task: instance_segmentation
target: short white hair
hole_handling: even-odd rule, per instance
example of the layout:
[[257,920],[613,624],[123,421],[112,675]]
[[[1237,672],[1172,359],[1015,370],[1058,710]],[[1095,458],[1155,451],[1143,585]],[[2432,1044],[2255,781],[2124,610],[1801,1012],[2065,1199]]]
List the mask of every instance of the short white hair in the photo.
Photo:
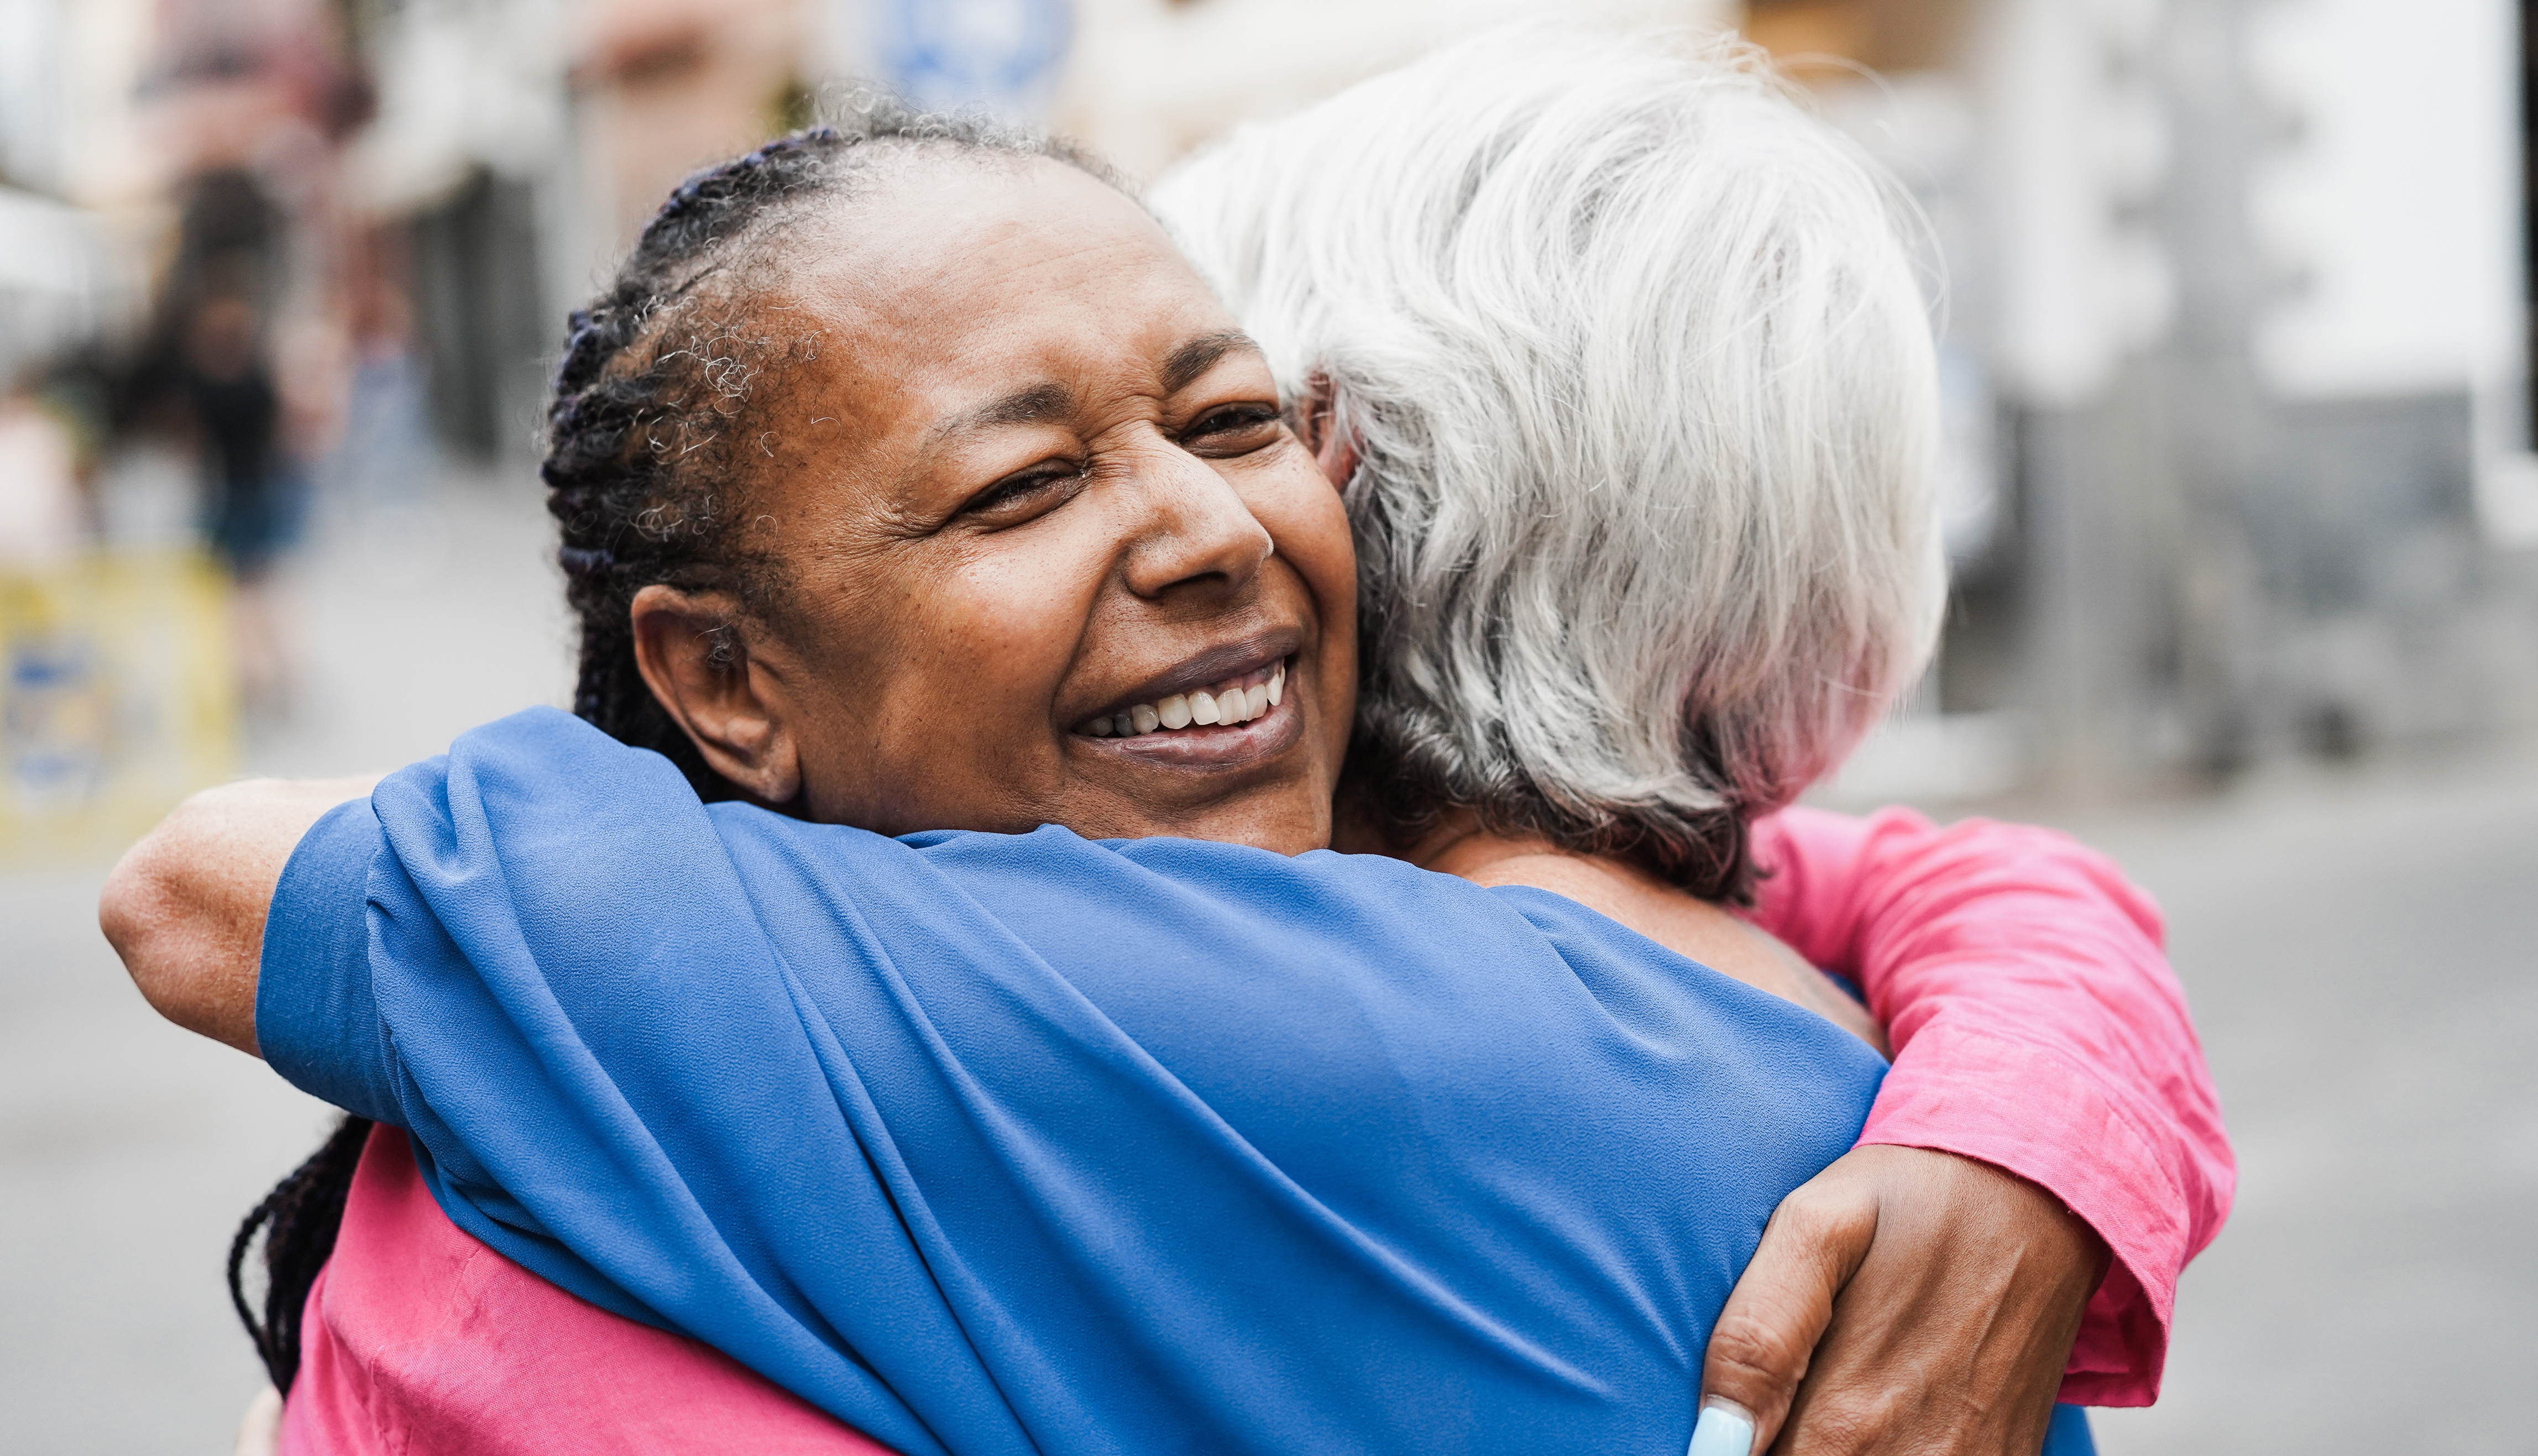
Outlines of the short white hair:
[[1442,808],[1471,808],[1496,827],[1540,832],[1573,848],[1633,855],[1708,897],[1742,897],[1751,884],[1743,827],[1835,767],[1925,665],[1944,607],[1945,567],[1934,496],[1939,411],[1929,317],[1916,273],[1919,215],[1862,151],[1807,109],[1753,49],[1725,39],[1678,46],[1526,27],[1474,37],[1285,119],[1242,129],[1162,180],[1150,201],[1268,354],[1292,407],[1320,384],[1360,462],[1347,490],[1360,558],[1364,684],[1353,762],[1395,834],[1415,834]]

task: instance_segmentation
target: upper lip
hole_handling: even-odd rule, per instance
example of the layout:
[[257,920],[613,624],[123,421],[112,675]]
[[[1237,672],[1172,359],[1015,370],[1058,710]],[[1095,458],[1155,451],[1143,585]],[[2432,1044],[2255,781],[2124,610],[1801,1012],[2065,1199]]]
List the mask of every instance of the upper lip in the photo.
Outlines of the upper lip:
[[1120,711],[1139,703],[1153,704],[1168,696],[1207,687],[1268,667],[1294,654],[1302,641],[1301,629],[1284,627],[1263,630],[1203,651],[1159,674],[1108,704],[1083,716],[1091,718]]

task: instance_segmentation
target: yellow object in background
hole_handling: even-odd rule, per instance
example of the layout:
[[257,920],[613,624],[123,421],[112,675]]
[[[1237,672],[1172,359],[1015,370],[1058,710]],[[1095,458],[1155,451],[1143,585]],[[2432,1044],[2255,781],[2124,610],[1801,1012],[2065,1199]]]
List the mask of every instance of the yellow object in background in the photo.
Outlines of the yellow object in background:
[[238,758],[238,719],[225,578],[210,563],[189,551],[92,555],[55,565],[0,568],[0,863],[22,868],[69,868],[102,862],[118,853],[184,796],[232,776]]

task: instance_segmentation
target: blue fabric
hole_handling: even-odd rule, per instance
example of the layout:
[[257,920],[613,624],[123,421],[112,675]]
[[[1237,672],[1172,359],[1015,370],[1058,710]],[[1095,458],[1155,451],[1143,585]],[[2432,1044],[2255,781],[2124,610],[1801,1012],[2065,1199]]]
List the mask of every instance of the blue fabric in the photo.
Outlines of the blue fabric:
[[383,847],[377,818],[367,798],[336,805],[303,834],[287,863],[268,909],[257,993],[256,1022],[259,1050],[270,1066],[295,1085],[356,1115],[404,1126],[389,1074],[392,1057],[370,989],[367,890],[373,862]]
[[2054,1407],[2041,1456],[2097,1456],[2093,1433],[2084,1408],[2068,1404]]
[[453,1221],[517,1262],[601,1306],[704,1340],[901,1452],[1681,1452],[1709,1325],[1779,1198],[1851,1146],[1884,1071],[1868,1048],[1812,1015],[1690,962],[1557,895],[1477,888],[1387,860],[1164,839],[1090,843],[1070,833],[880,835],[696,800],[671,764],[543,709],[482,728],[320,825],[283,878],[266,943],[258,1029],[272,1063],[305,1089],[412,1130],[429,1183]]

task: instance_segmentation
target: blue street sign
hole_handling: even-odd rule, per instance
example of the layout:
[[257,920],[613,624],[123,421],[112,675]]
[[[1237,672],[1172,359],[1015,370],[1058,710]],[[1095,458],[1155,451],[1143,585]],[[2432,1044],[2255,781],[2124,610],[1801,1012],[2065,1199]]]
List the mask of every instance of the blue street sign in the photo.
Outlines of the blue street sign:
[[980,106],[1014,119],[1034,119],[1046,110],[1070,39],[1071,16],[1068,0],[880,0],[876,8],[878,50],[889,78],[909,100],[932,111]]

